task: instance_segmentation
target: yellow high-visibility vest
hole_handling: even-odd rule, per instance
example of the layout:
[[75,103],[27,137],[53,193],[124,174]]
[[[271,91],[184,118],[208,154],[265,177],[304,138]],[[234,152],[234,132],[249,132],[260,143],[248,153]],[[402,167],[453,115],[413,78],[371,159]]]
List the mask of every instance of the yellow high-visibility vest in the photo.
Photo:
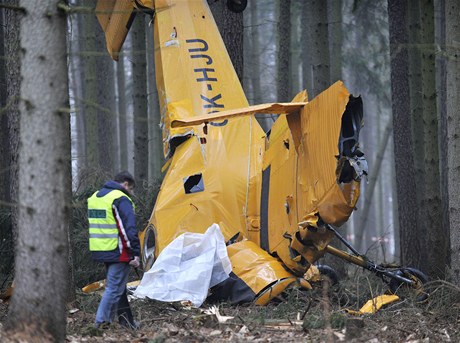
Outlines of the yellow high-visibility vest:
[[89,251],[110,251],[115,249],[118,245],[118,230],[115,218],[113,214],[112,207],[114,201],[124,196],[128,198],[134,206],[133,201],[126,194],[119,190],[113,190],[102,197],[97,197],[96,194],[100,191],[96,191],[88,200],[89,239]]

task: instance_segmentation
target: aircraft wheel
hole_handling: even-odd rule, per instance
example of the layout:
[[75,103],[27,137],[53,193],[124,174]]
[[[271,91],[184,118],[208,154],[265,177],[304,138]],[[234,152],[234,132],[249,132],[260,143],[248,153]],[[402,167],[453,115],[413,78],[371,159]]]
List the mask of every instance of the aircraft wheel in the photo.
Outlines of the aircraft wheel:
[[409,285],[396,279],[391,279],[389,285],[391,292],[397,295],[401,298],[415,297],[415,300],[419,302],[423,301],[428,298],[429,294],[424,285],[428,281],[428,277],[424,273],[417,269],[409,267],[405,268],[402,268],[396,271],[397,274],[406,278],[413,280],[416,283],[413,285]]
[[152,266],[155,260],[156,238],[155,227],[154,229],[153,225],[149,225],[146,230],[147,230],[144,236],[144,241],[140,244],[143,244],[143,257],[142,255],[143,269],[144,271],[148,271]]
[[247,6],[247,0],[227,0],[227,6],[229,10],[235,13],[239,13],[243,11],[244,11]]
[[327,265],[317,265],[317,267],[321,275],[321,276],[328,277],[331,283],[331,286],[335,285],[339,283],[339,278],[337,273],[334,269]]

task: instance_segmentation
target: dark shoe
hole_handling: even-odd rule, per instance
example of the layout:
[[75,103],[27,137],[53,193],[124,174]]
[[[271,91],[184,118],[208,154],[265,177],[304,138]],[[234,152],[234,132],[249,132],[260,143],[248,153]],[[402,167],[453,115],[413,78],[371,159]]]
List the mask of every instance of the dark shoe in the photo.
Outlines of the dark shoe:
[[131,321],[131,322],[126,320],[124,317],[120,317],[119,324],[122,326],[131,330],[137,330],[140,328],[140,324],[139,322],[135,320]]
[[110,328],[110,323],[108,322],[104,322],[100,323],[95,323],[95,328],[101,330],[106,330]]

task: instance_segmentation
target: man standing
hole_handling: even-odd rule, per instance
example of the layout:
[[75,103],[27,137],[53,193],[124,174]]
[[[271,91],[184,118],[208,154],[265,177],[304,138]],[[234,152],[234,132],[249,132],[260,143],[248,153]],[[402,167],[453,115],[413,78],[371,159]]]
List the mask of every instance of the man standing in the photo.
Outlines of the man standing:
[[110,324],[117,313],[120,324],[132,328],[137,328],[138,324],[134,321],[127,298],[126,287],[131,265],[136,269],[139,265],[140,245],[135,222],[134,204],[130,197],[135,185],[134,177],[128,172],[124,171],[117,174],[112,181],[106,182],[101,190],[95,192],[88,200],[89,240],[89,247],[94,261],[106,263],[106,288],[96,314],[95,326],[98,328]]

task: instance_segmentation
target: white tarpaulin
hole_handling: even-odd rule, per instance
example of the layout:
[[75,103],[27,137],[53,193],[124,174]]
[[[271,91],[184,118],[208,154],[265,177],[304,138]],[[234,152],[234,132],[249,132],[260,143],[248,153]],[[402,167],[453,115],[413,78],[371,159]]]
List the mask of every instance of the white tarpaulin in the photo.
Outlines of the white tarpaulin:
[[208,294],[208,289],[228,278],[232,268],[231,263],[228,257],[224,238],[217,224],[212,224],[204,234],[192,233],[184,233],[171,242],[160,254],[150,270],[145,273],[134,295],[141,298],[146,297],[163,301],[176,301],[189,300],[197,307],[201,306]]

